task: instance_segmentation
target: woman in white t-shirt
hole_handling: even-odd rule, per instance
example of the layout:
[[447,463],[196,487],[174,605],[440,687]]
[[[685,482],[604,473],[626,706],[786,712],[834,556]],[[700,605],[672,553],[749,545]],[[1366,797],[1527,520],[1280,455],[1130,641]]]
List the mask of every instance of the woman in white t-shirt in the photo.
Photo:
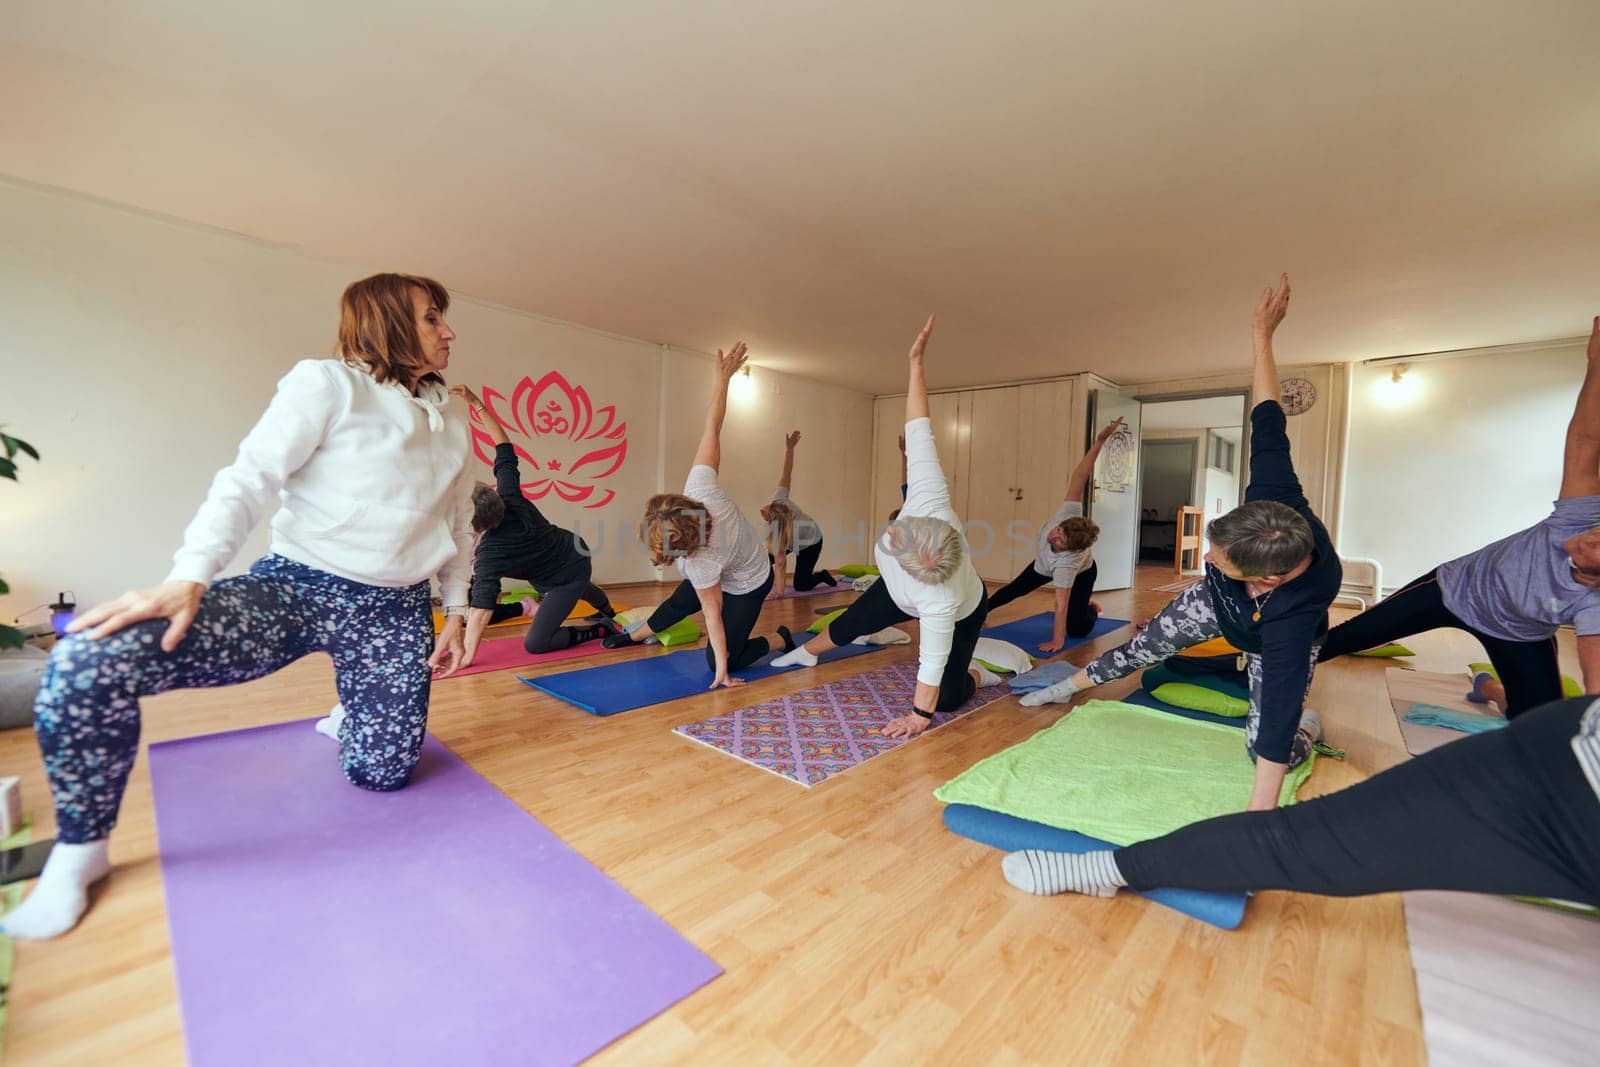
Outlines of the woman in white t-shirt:
[[[358,788],[387,792],[407,785],[422,750],[433,669],[447,675],[460,665],[473,541],[468,435],[461,411],[450,411],[443,377],[455,336],[444,320],[449,294],[433,279],[384,273],[351,284],[343,294],[336,358],[302,360],[284,375],[268,408],[240,445],[234,463],[219,472],[190,524],[165,584],[124,595],[80,615],[55,648],[35,706],[36,727],[55,802],[58,839],[32,895],[3,925],[11,937],[50,938],[71,929],[87,906],[87,886],[109,874],[108,840],[138,750],[141,698],[175,689],[233,685],[265,676],[314,651],[330,655],[345,718],[337,737],[345,777]],[[217,579],[256,524],[272,510],[270,551],[242,575]],[[435,642],[429,580],[438,577],[447,620]]]
[[[614,648],[642,641],[698,611],[703,611],[708,641],[706,655],[713,677],[710,688],[745,684],[729,673],[751,665],[772,651],[773,641],[750,636],[773,581],[773,567],[757,534],[718,482],[721,428],[725,415],[729,382],[746,360],[746,345],[741,340],[726,356],[719,349],[717,375],[703,433],[682,494],[656,494],[647,501],[640,534],[656,567],[674,562],[684,580],[648,619],[631,627],[627,633],[604,639],[605,647]],[[795,646],[787,628],[779,626],[775,639],[786,650]]]
[[972,659],[988,609],[985,587],[973,566],[939,461],[932,429],[923,362],[934,319],[930,317],[909,352],[905,435],[908,464],[908,493],[899,517],[889,525],[874,548],[881,578],[819,635],[774,661],[775,666],[816,665],[819,654],[913,617],[920,621],[919,660],[912,708],[883,726],[882,734],[889,737],[912,737],[926,729],[935,715],[952,713],[968,700],[979,686],[997,685],[1000,679]]
[[826,570],[815,569],[824,544],[821,526],[792,501],[790,494],[795,451],[801,437],[800,431],[796,430],[787,435],[782,474],[770,502],[760,510],[767,529],[768,547],[775,574],[773,588],[766,599],[778,599],[786,594],[788,583],[788,555],[795,555],[794,588],[796,592],[807,592],[819,585],[837,586],[837,580]]
[[1037,646],[1039,651],[1048,655],[1060,651],[1067,638],[1079,639],[1090,635],[1100,612],[1091,597],[1098,571],[1091,550],[1099,532],[1098,526],[1083,516],[1082,500],[1099,453],[1107,440],[1123,422],[1119,417],[1106,426],[1072,472],[1062,505],[1039,530],[1036,557],[1017,577],[990,598],[990,613],[1051,581],[1054,588],[1054,627],[1051,642]]

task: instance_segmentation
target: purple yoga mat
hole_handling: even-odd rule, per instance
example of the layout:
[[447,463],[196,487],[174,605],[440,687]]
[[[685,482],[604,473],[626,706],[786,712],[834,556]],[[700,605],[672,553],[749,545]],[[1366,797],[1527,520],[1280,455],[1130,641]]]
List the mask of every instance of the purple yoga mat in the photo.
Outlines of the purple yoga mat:
[[[882,726],[911,707],[916,685],[917,662],[912,660],[857,674],[694,723],[676,727],[675,732],[802,785],[809,787],[907,743],[909,739],[889,739],[880,734]],[[1009,694],[1004,684],[978,690],[962,705],[948,713],[936,713],[923,735]]]
[[339,767],[337,745],[306,721],[152,744],[150,758],[166,903],[189,1061],[192,1066],[367,1064],[574,1064],[661,1012],[722,972],[715,963],[430,736],[412,784],[394,793],[372,793],[347,784]]

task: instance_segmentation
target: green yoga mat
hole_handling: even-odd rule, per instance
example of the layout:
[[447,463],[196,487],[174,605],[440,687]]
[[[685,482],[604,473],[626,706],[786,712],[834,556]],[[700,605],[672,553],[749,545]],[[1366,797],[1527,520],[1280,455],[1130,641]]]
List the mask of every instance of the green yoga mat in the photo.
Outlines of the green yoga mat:
[[[1135,705],[1099,700],[1088,702],[1028,740],[981,761],[934,792],[942,802],[973,805],[1122,845],[1154,838],[1198,820],[1245,810],[1252,790],[1254,768],[1237,727],[1199,721]],[[1286,776],[1280,803],[1291,803],[1313,768],[1314,756]]]

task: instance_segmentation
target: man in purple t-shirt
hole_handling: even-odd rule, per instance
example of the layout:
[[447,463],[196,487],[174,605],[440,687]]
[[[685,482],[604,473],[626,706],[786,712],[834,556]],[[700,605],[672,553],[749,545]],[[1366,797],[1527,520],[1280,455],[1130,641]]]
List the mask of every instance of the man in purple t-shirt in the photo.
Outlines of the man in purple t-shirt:
[[1494,701],[1509,718],[1563,696],[1554,634],[1560,625],[1575,625],[1585,691],[1600,694],[1600,490],[1600,321],[1598,317],[1587,347],[1587,370],[1567,432],[1560,496],[1551,515],[1538,524],[1447,563],[1413,581],[1382,603],[1334,628],[1320,651],[1322,660],[1382,645],[1432,628],[1451,627],[1467,631],[1484,645],[1500,682],[1480,677],[1473,692]]

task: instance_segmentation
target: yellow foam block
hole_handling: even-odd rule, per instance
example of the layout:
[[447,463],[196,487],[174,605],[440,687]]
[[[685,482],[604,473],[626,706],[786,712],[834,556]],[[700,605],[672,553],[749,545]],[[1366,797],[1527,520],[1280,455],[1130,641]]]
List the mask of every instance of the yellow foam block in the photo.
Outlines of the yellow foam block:
[[1242,651],[1231,645],[1224,637],[1218,637],[1182,650],[1177,654],[1181,656],[1196,657],[1203,657],[1238,654]]

